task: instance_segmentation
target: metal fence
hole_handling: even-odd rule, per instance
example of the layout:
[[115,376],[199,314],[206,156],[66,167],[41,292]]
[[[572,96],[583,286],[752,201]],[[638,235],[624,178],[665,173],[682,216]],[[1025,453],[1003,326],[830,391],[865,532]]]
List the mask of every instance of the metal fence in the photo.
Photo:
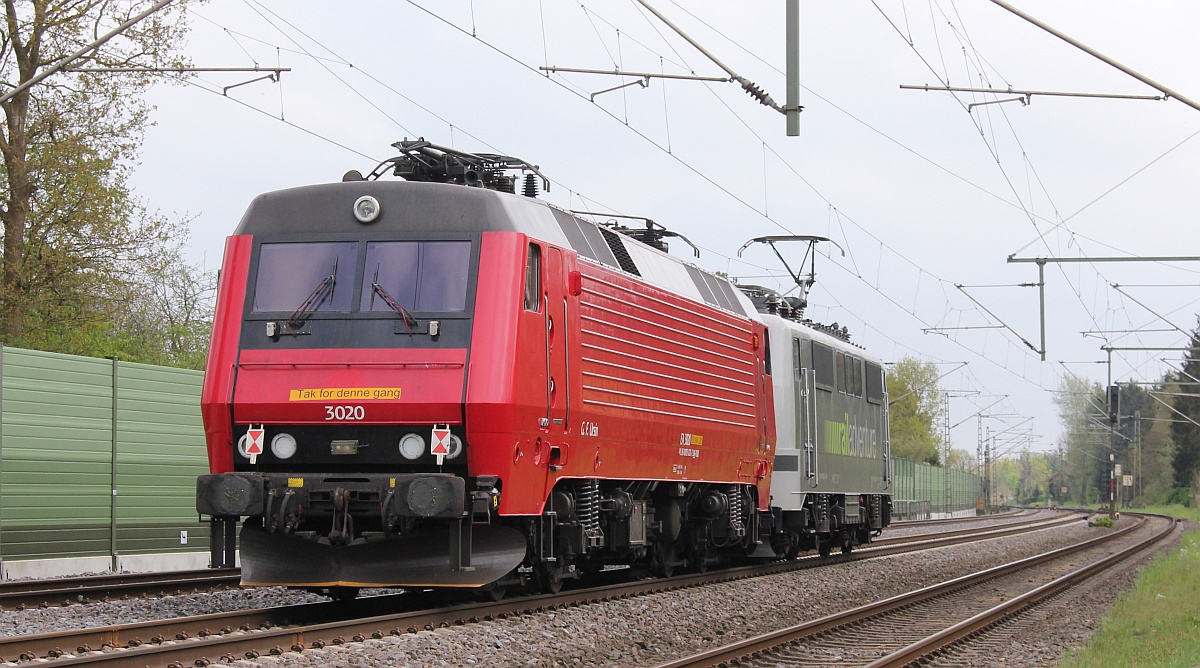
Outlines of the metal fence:
[[981,496],[981,476],[970,473],[917,462],[903,458],[893,458],[893,510],[898,519],[923,519],[934,516],[946,516],[975,512],[977,499]]
[[54,558],[108,558],[110,569],[121,569],[121,559],[133,555],[207,551],[208,527],[198,522],[194,501],[195,477],[208,471],[199,403],[202,372],[2,347],[0,351],[0,560],[8,573],[14,561]]

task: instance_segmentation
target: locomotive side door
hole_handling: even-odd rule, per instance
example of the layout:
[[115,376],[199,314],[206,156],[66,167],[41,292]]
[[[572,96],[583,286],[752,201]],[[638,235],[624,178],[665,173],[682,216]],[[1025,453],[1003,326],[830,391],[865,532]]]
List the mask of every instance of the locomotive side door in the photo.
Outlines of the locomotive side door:
[[562,438],[570,428],[571,395],[570,366],[568,351],[570,340],[568,288],[569,272],[568,259],[562,249],[552,246],[546,246],[542,302],[545,319],[544,336],[546,379],[546,411],[544,427],[552,443],[547,461],[552,472],[565,465],[568,455]]
[[793,337],[793,367],[794,371],[793,386],[795,401],[795,422],[797,446],[803,450],[804,472],[806,482],[814,487],[818,484],[815,430],[814,391],[814,377],[808,356],[804,354],[808,349],[799,337]]

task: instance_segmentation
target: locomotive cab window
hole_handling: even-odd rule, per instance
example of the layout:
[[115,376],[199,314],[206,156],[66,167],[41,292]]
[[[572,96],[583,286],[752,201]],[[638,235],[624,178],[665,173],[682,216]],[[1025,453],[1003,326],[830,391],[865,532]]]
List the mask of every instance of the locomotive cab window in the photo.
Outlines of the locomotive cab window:
[[527,261],[525,276],[524,309],[531,311],[540,311],[541,298],[541,259],[540,246],[531,243],[528,248]]
[[885,384],[882,369],[879,365],[871,362],[867,362],[865,382],[866,388],[866,398],[869,403],[879,404],[883,402]]
[[834,351],[830,348],[819,343],[813,342],[812,347],[812,356],[816,387],[828,391],[833,391],[835,387],[835,374]]
[[414,311],[463,311],[466,305],[467,287],[470,274],[470,241],[406,241],[402,242],[372,242],[367,244],[360,309],[364,311],[387,311],[392,308],[383,297],[384,293],[405,308]]
[[257,271],[254,286],[253,312],[291,312],[307,304],[312,312],[350,311],[358,251],[358,242],[311,242],[307,243],[265,243],[260,246]]

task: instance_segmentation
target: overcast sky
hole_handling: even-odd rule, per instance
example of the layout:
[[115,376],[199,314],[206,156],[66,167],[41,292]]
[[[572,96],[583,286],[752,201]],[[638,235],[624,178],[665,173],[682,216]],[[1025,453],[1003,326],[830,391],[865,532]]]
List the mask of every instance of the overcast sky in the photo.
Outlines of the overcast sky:
[[[903,84],[1158,96],[1151,88],[985,0],[870,0],[802,3],[802,135],[788,138],[782,115],[753,101],[735,84],[661,79],[590,97],[634,78],[539,72],[545,66],[723,76],[723,71],[631,0],[345,2],[225,0],[196,7],[188,54],[197,67],[291,67],[279,83],[260,81],[221,91],[256,74],[208,74],[151,92],[157,126],[149,132],[133,186],[151,208],[192,219],[189,253],[212,268],[250,199],[263,191],[338,180],[349,168],[366,172],[392,154],[391,142],[418,136],[462,150],[505,153],[539,165],[553,183],[545,198],[561,206],[646,216],[688,237],[703,249],[698,265],[785,290],[790,282],[769,249],[754,246],[739,260],[735,252],[750,237],[787,233],[827,235],[847,251],[822,248],[809,316],[848,326],[855,341],[889,362],[910,354],[952,372],[944,378],[954,447],[975,452],[980,409],[1001,450],[1051,450],[1063,437],[1052,398],[1067,373],[1105,384],[1110,370],[1101,347],[1181,347],[1200,310],[1200,263],[1076,263],[1046,265],[1046,362],[1021,340],[1040,348],[1038,300],[1036,265],[1005,262],[1008,257],[1200,256],[1196,185],[1200,180],[1200,112],[1180,102],[1042,96],[972,107],[1017,95],[900,90]],[[1200,4],[1187,1],[1015,0],[1022,10],[1186,97],[1200,98]],[[782,102],[784,98],[784,2],[649,1],[719,58]],[[1116,350],[1111,357],[1114,380],[1155,381],[1180,352]],[[689,248],[675,241],[672,253],[690,259]]]

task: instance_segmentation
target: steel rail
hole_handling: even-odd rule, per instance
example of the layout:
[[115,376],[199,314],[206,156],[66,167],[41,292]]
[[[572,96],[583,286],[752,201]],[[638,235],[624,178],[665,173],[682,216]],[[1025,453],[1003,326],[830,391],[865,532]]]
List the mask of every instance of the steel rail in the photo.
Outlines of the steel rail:
[[188,589],[195,591],[238,586],[240,579],[239,569],[206,569],[200,570],[107,575],[33,580],[19,580],[0,583],[0,604],[5,608],[66,606],[120,596],[154,594],[165,595]]
[[1050,528],[1082,519],[1077,512],[1065,517],[1035,525],[979,531],[969,536],[921,535],[901,538],[894,544],[821,558],[815,555],[795,560],[659,579],[620,583],[502,601],[398,612],[394,609],[413,596],[404,594],[364,598],[353,601],[317,603],[78,630],[0,638],[0,658],[57,658],[53,665],[62,666],[102,663],[114,666],[183,665],[206,665],[222,659],[250,658],[329,645],[464,624],[745,579],[989,539]]
[[[1073,515],[1056,518],[1037,518],[1003,524],[998,527],[983,527],[897,537],[893,538],[881,538],[862,548],[861,553],[869,553],[878,549],[885,549],[893,545],[925,545],[932,542],[962,536],[975,537],[979,539],[1004,536],[1050,528],[1082,520],[1084,518]],[[952,541],[944,544],[956,544]]]
[[[0,663],[9,660],[30,661],[41,658],[53,659],[75,654],[85,658],[93,655],[88,653],[116,650],[130,652],[142,647],[160,645],[167,642],[199,639],[236,633],[246,634],[258,630],[265,630],[284,623],[312,623],[340,617],[351,618],[365,614],[378,614],[397,603],[403,594],[360,599],[352,603],[348,601],[301,604],[227,613],[220,613],[93,628],[0,638]],[[64,665],[73,659],[62,658],[54,665]]]
[[1171,522],[1165,529],[1115,554],[1105,557],[963,621],[869,664],[864,668],[897,668],[910,665],[924,657],[981,634],[993,627],[1010,620],[1015,616],[1110,567],[1144,550],[1169,536],[1175,530],[1177,520],[1171,518]]
[[[1141,527],[1146,520],[1141,517],[1139,522],[1117,532],[1031,557],[956,578],[907,593],[744,640],[660,665],[655,668],[696,668],[731,664],[736,661],[759,657],[777,648],[783,647],[824,632],[858,623],[868,618],[876,617],[909,607],[916,603],[935,598],[1005,575],[1084,550],[1115,539]],[[1175,529],[1172,521],[1170,530]]]

